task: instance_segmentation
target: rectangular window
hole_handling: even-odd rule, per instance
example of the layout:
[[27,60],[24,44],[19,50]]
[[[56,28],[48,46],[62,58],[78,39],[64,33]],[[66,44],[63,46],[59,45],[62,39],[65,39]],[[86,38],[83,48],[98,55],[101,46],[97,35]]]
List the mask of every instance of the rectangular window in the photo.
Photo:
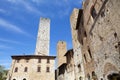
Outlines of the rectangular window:
[[38,59],[38,63],[41,63],[41,59]]
[[16,67],[14,71],[14,72],[18,72],[18,67]]
[[48,66],[46,69],[46,72],[50,72],[50,68]]
[[25,67],[24,72],[27,72],[28,69],[29,68]]
[[88,49],[89,55],[92,60],[92,55],[90,49]]
[[47,63],[50,63],[50,59],[47,59]]
[[85,62],[87,62],[87,60],[85,54],[84,55]]
[[37,72],[41,72],[41,67],[38,67],[37,70]]

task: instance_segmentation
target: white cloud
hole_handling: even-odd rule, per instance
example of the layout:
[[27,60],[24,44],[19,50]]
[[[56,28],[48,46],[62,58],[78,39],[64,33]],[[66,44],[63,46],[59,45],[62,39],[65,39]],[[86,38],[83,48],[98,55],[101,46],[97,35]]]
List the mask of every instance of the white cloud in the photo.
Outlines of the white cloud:
[[31,36],[23,30],[18,27],[19,26],[14,25],[3,19],[0,19],[0,27],[1,27],[7,30],[13,31],[17,33],[23,34],[27,36]]

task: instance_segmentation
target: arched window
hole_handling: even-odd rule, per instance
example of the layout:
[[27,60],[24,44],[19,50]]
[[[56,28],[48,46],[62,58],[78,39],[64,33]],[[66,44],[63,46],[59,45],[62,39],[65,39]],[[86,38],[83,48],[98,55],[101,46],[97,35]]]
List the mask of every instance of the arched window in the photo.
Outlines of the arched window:
[[22,79],[25,80],[26,80],[26,78]]
[[18,72],[18,67],[16,67],[14,72]]
[[97,80],[97,76],[93,70],[92,74],[92,78],[93,80]]
[[27,72],[28,69],[29,68],[25,67],[24,72]]
[[15,80],[17,79],[12,79]]
[[87,74],[87,79],[90,80],[90,76],[91,75]]
[[92,6],[90,11],[91,15],[93,18],[94,20],[97,15],[96,11],[94,7],[95,6]]

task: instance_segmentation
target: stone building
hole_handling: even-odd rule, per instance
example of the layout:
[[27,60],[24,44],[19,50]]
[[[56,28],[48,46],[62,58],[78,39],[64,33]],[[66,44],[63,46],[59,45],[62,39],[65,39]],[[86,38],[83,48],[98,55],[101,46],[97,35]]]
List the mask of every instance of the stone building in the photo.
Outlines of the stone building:
[[[79,44],[81,53],[78,54],[81,55],[82,55],[82,60],[84,68],[85,78],[85,80],[92,80],[90,79],[97,80],[120,80],[120,25],[120,2],[119,0],[85,0],[83,3],[83,9],[76,11],[76,9],[73,10],[74,13],[71,15],[73,15],[75,12],[77,16],[74,15],[73,17],[74,19],[72,20],[71,18],[71,24],[72,30],[71,28],[73,39],[74,40],[77,37],[78,42],[80,43],[75,43],[73,40],[73,46],[74,44],[75,45]],[[74,51],[74,55],[76,55],[75,51]],[[77,61],[74,60],[76,65],[76,63]],[[74,46],[73,47],[73,51],[74,50]],[[77,32],[72,32],[75,31]],[[80,56],[79,58],[81,58]],[[76,27],[73,27],[74,26]]]
[[74,54],[73,49],[71,49],[67,51],[65,55],[66,57],[66,65],[65,76],[65,80],[74,80],[75,79],[74,68]]
[[49,34],[50,30],[50,20],[46,18],[40,18],[40,22],[39,27],[37,41],[36,46],[35,55],[16,55],[12,56],[12,63],[10,71],[9,71],[7,80],[55,80],[55,71],[54,73],[55,69],[54,70],[55,62],[55,56],[51,56],[47,55],[49,54],[49,40],[50,32]]
[[[85,77],[84,72],[83,59],[81,49],[82,46],[81,45],[79,42],[78,37],[78,29],[77,31],[76,26],[79,24],[77,22],[79,18],[78,17],[79,12],[80,13],[79,9],[77,9],[75,8],[72,13],[70,17],[71,26],[72,40],[73,45],[74,57],[74,63],[75,67],[74,65],[75,71],[75,80],[81,80],[79,79],[83,80],[82,79],[84,80]],[[82,14],[81,15],[82,17]]]
[[[58,70],[57,80],[74,80],[75,79],[74,70],[74,59],[73,55],[74,55],[72,48],[71,50],[69,50],[65,53],[64,57],[66,57],[66,63],[61,64],[58,68],[59,72]],[[58,57],[59,57],[59,56],[58,55]]]
[[57,80],[64,80],[64,76],[66,65],[66,57],[64,56],[67,51],[67,46],[66,42],[62,41],[59,41],[57,44]]

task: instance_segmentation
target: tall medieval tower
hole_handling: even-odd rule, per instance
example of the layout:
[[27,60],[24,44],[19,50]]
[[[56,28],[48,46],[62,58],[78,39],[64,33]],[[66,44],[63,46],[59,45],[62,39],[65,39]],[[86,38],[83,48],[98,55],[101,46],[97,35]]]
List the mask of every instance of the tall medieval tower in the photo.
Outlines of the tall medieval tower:
[[46,18],[40,18],[39,28],[38,31],[37,40],[36,44],[35,55],[47,55],[48,57],[49,53],[49,49],[50,37],[50,19]]
[[67,51],[67,49],[66,42],[62,41],[59,41],[57,44],[57,54],[58,62],[57,67],[61,66],[63,63],[66,63],[66,57],[64,56]]

